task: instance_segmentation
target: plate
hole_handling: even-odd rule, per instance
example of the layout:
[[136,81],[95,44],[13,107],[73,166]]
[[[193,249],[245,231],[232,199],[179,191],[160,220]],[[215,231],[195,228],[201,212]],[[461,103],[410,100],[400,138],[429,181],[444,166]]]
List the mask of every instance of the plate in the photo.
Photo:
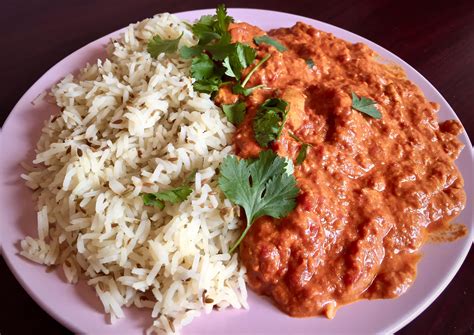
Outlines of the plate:
[[[34,300],[52,316],[73,332],[102,334],[133,333],[142,334],[144,328],[151,325],[150,310],[125,309],[126,318],[119,320],[113,325],[107,324],[101,305],[93,290],[82,281],[77,285],[67,284],[61,273],[47,273],[44,267],[27,261],[18,255],[19,240],[29,233],[36,237],[36,216],[30,190],[25,187],[19,176],[22,172],[19,162],[30,161],[44,121],[54,110],[51,105],[43,101],[32,104],[35,99],[68,73],[75,72],[85,64],[105,55],[104,46],[110,38],[118,36],[122,29],[90,43],[59,62],[43,75],[23,96],[8,117],[1,132],[0,171],[1,182],[0,199],[2,253],[7,263],[18,280]],[[274,307],[268,299],[249,293],[250,311],[238,310],[228,310],[200,316],[184,329],[183,334],[252,334],[315,333],[391,333],[401,328],[423,311],[445,288],[459,269],[469,250],[473,236],[473,160],[470,140],[464,132],[460,137],[466,147],[456,162],[464,177],[467,196],[467,206],[456,221],[468,226],[470,235],[454,242],[434,245],[425,245],[422,250],[424,255],[419,264],[418,277],[413,286],[400,298],[392,300],[361,301],[341,308],[333,321],[318,317],[298,319],[289,317]],[[249,9],[229,9],[229,14],[237,20],[249,22],[266,30],[277,27],[290,26],[299,21],[310,24],[319,29],[351,42],[363,42],[379,53],[383,59],[402,65],[409,78],[421,88],[429,100],[440,103],[439,120],[458,119],[451,107],[434,87],[414,69],[395,55],[362,37],[328,24],[304,17],[273,11]],[[210,9],[177,13],[179,17],[190,21],[215,11]]]

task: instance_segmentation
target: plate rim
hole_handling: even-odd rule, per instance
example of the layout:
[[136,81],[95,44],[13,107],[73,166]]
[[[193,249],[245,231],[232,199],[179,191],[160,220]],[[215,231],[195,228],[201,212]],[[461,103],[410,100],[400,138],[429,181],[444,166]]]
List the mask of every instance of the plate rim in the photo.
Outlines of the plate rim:
[[[340,27],[313,18],[291,13],[279,11],[255,8],[229,7],[228,12],[233,15],[232,12],[244,11],[248,11],[259,14],[269,14],[274,13],[283,14],[297,21],[302,19],[311,21],[344,33],[361,42],[367,44],[370,48],[390,54],[391,58],[405,69],[409,69],[424,82],[451,111],[457,120],[461,122],[455,111],[444,97],[429,80],[426,79],[420,72],[394,53],[374,42],[362,36]],[[394,333],[410,323],[433,303],[446,288],[453,279],[466,259],[472,244],[466,244],[459,255],[455,264],[451,267],[451,271],[436,285],[436,289],[426,298],[415,306],[410,311],[406,313],[397,321],[385,326],[382,333]],[[0,129],[0,139],[2,139],[3,129],[7,127],[16,109],[18,109],[26,103],[30,103],[30,101],[25,101],[30,92],[34,91],[34,87],[39,82],[49,73],[66,62],[75,55],[97,44],[103,39],[109,39],[122,33],[130,24],[112,32],[104,35],[86,44],[72,52],[50,67],[37,78],[22,95],[8,115]],[[77,328],[74,324],[51,308],[45,301],[41,299],[16,270],[13,264],[14,257],[8,257],[9,254],[3,251],[3,239],[0,235],[0,253],[8,267],[22,287],[37,304],[54,319],[70,330],[76,333],[82,333],[81,329]],[[183,15],[194,15],[197,17],[204,14],[215,11],[214,7],[170,13],[179,17]],[[470,148],[463,148],[468,151],[472,162],[474,159],[474,153],[471,141],[466,131],[464,131],[465,137]],[[468,235],[463,238],[474,240],[474,232],[472,218],[471,221],[465,224],[470,228]],[[161,14],[166,12],[160,12],[151,15]],[[466,188],[471,186],[473,185],[465,185]],[[59,80],[64,77],[62,75]]]

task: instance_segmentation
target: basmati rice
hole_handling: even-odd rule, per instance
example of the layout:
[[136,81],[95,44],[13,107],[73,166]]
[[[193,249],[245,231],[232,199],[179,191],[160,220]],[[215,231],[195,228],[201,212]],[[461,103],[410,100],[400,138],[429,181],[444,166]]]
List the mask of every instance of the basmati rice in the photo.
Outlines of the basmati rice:
[[[68,282],[76,283],[81,273],[87,277],[89,285],[93,286],[111,320],[123,317],[122,307],[134,305],[140,308],[150,308],[154,321],[150,332],[176,333],[204,310],[207,314],[215,307],[246,307],[245,269],[238,264],[237,254],[231,255],[227,251],[239,235],[239,224],[233,207],[218,188],[216,170],[224,157],[233,151],[230,142],[234,129],[207,95],[194,92],[189,74],[190,62],[173,55],[160,55],[154,60],[146,50],[147,41],[156,34],[165,39],[175,38],[184,33],[179,45],[193,45],[195,41],[189,28],[174,15],[161,14],[128,27],[122,38],[109,42],[108,57],[82,69],[76,78],[69,74],[51,90],[61,111],[46,123],[37,146],[37,154],[29,173],[22,176],[30,188],[34,189],[38,204],[38,239],[27,237],[21,242],[21,255],[35,262],[47,265],[61,264]],[[178,204],[167,204],[163,210],[142,205],[141,192],[155,192],[179,185],[193,170],[197,170],[191,194],[187,200]]]

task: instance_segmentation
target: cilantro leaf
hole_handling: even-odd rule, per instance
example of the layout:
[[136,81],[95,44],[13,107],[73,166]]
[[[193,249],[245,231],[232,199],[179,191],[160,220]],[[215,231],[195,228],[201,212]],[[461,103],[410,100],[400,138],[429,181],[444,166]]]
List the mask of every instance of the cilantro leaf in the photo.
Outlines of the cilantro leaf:
[[190,175],[188,175],[184,181],[183,185],[176,188],[154,193],[142,193],[141,196],[143,200],[144,205],[151,206],[160,207],[158,208],[163,209],[165,205],[164,202],[179,203],[187,199],[192,192],[192,187],[188,186],[193,180],[197,170],[193,170]]
[[282,52],[287,50],[287,48],[279,42],[274,39],[270,38],[268,35],[264,35],[260,36],[254,37],[254,42],[258,45],[265,44],[273,46],[279,51]]
[[193,34],[199,39],[198,45],[202,46],[206,45],[212,42],[212,41],[220,39],[226,35],[228,35],[228,25],[233,22],[233,18],[227,15],[226,9],[224,5],[218,5],[216,11],[216,15],[205,15],[200,18],[192,27]]
[[242,122],[245,116],[246,109],[246,105],[245,102],[237,102],[239,103],[231,104],[226,104],[222,105],[223,112],[224,112],[228,120],[233,124],[237,126],[238,125]]
[[192,59],[191,71],[192,77],[196,79],[197,80],[207,79],[211,77],[214,73],[214,64],[213,62],[207,54],[203,53],[198,56]]
[[201,80],[198,80],[193,83],[193,86],[195,90],[202,93],[206,93],[210,94],[218,90],[220,85],[221,85],[222,81],[219,76],[214,76],[209,78]]
[[149,41],[147,46],[147,50],[153,58],[157,58],[159,54],[164,53],[172,53],[177,51],[179,42],[183,34],[182,32],[181,35],[177,38],[176,39],[164,40],[158,35],[156,35]]
[[207,45],[204,47],[212,56],[213,60],[217,61],[221,61],[231,53],[235,45],[231,44],[231,39],[230,34],[224,34],[215,44]]
[[217,21],[216,26],[216,30],[222,35],[228,32],[228,27],[231,22],[233,22],[233,18],[227,15],[227,11],[225,5],[221,4],[217,6],[216,11],[216,17]]
[[222,36],[217,32],[215,30],[215,25],[216,21],[215,16],[208,15],[204,15],[192,26],[192,30],[194,35],[199,39],[199,45],[205,45],[216,39],[218,39]]
[[172,203],[178,203],[183,201],[187,199],[187,198],[192,192],[192,191],[191,187],[187,186],[182,186],[177,188],[169,190],[156,193],[154,193],[154,195],[158,200],[171,202]]
[[297,187],[295,177],[287,172],[289,169],[288,164],[290,164],[288,160],[277,155],[271,150],[261,152],[258,159],[239,159],[235,156],[229,156],[225,158],[220,167],[219,186],[227,198],[232,202],[240,206],[244,209],[247,221],[247,225],[241,236],[230,249],[229,252],[233,252],[243,239],[254,222],[259,218],[263,216],[270,216],[276,218],[282,218],[289,214],[296,206],[296,197],[299,191]]
[[254,61],[256,54],[255,50],[249,46],[241,43],[232,44],[234,45],[227,57],[224,58],[223,64],[226,70],[225,74],[229,76],[237,79],[241,79],[242,70],[250,65]]
[[267,147],[269,143],[279,138],[287,117],[288,109],[287,110],[288,103],[282,99],[274,98],[266,100],[260,107],[253,121],[253,129],[257,143],[262,147]]
[[231,64],[230,63],[230,58],[226,56],[222,63],[225,69],[226,69],[225,73],[227,76],[237,78],[237,75],[234,71]]
[[242,44],[238,43],[237,46],[242,48],[242,55],[239,50],[239,58],[244,68],[248,67],[252,64],[256,57],[256,50],[250,46],[246,44]]
[[294,134],[293,132],[289,131],[288,133],[290,137],[291,137],[297,142],[302,144],[298,153],[296,160],[296,165],[301,165],[306,158],[308,149],[310,147],[312,147],[312,145],[308,143],[306,143]]
[[310,58],[309,58],[305,60],[306,64],[307,64],[308,68],[312,69],[315,65],[313,60]]
[[180,186],[180,187],[168,190],[155,193],[146,193],[142,194],[142,198],[145,205],[154,206],[158,207],[163,210],[164,204],[165,201],[173,203],[179,203],[187,199],[187,198],[192,192],[191,187],[187,186]]
[[301,165],[304,161],[306,158],[308,149],[310,145],[311,144],[305,143],[304,142],[301,146],[301,147],[296,159],[296,165]]
[[181,57],[185,59],[189,59],[193,57],[197,56],[202,53],[203,49],[201,46],[197,45],[192,47],[185,46],[181,47],[179,51]]
[[153,193],[145,193],[141,194],[144,205],[149,206],[159,207],[161,209],[165,208],[163,207],[165,206],[163,201],[157,199]]
[[368,115],[376,119],[381,119],[382,115],[379,110],[375,107],[376,103],[376,102],[366,97],[361,97],[359,98],[353,91],[352,94],[352,108],[358,111]]

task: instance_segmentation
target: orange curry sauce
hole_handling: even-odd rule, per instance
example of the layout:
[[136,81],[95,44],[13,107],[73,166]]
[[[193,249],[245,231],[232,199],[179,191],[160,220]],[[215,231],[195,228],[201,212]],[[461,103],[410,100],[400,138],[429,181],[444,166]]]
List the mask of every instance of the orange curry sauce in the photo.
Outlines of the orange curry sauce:
[[[304,164],[295,167],[295,175],[300,191],[295,209],[283,220],[264,217],[256,221],[241,245],[240,257],[248,272],[248,285],[257,292],[272,297],[279,308],[290,315],[300,317],[323,314],[332,319],[340,306],[360,299],[393,298],[405,292],[415,279],[420,247],[426,239],[427,226],[443,228],[463,209],[465,202],[462,177],[454,164],[463,146],[457,138],[463,127],[456,121],[437,122],[438,105],[428,101],[418,87],[408,80],[400,68],[379,63],[374,52],[362,43],[352,44],[302,23],[292,27],[272,30],[268,34],[286,46],[288,51],[280,52],[270,45],[255,46],[253,36],[266,34],[258,28],[245,23],[237,23],[229,26],[233,41],[248,43],[257,49],[258,60],[271,53],[269,61],[251,77],[247,87],[263,84],[268,88],[255,90],[249,97],[233,95],[228,87],[222,87],[215,98],[218,103],[234,103],[238,100],[245,100],[247,107],[246,119],[238,128],[234,139],[237,153],[242,158],[256,157],[262,149],[254,139],[252,121],[259,105],[269,97],[279,97],[289,102],[289,115],[280,139],[270,146],[273,151],[294,161],[302,145],[289,136],[289,130],[311,146]],[[373,99],[382,115],[381,120],[374,119],[351,108],[351,92]],[[309,68],[306,59],[312,59],[314,66]]]

